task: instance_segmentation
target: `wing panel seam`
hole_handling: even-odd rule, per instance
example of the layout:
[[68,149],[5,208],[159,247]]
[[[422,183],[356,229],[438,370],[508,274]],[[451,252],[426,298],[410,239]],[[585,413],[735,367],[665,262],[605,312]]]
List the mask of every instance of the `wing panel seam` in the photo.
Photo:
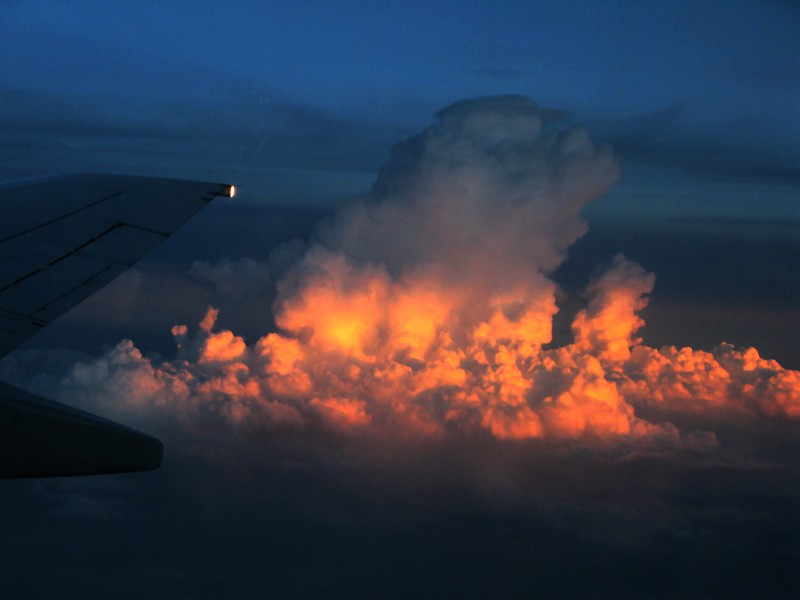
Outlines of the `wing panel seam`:
[[[117,223],[72,250],[53,260],[43,267],[38,268],[18,278],[4,287],[0,288],[0,293],[4,292],[32,277],[47,270],[60,262],[78,254],[81,251],[114,231],[123,227],[128,227],[148,233],[160,236],[166,239],[168,234],[155,230],[122,222],[123,223]],[[112,264],[121,264],[127,266],[132,266],[127,263],[118,261]]]
[[79,213],[83,211],[122,194],[122,192],[115,192],[110,195],[90,203],[75,210],[35,226],[9,236],[0,240],[0,244],[6,242],[26,234],[37,230]]
[[49,306],[51,306],[60,300],[68,296],[81,287],[89,284],[97,277],[102,274],[111,270],[115,266],[121,265],[129,268],[131,266],[126,263],[116,262],[110,264],[104,268],[94,273],[89,277],[80,282],[65,292],[55,298],[31,311],[26,317],[24,318],[42,320],[32,316],[41,311],[46,311]]

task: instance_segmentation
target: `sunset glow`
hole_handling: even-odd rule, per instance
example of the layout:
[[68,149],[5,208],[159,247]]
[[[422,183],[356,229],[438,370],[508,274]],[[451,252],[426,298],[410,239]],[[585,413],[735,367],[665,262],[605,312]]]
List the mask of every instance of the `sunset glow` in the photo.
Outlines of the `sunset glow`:
[[[160,469],[130,474],[2,480],[2,600],[20,598],[365,598],[800,599],[800,0],[655,0],[223,1],[0,0],[3,60],[0,81],[0,198],[8,203],[0,227],[0,423],[0,464],[39,457],[58,462],[90,440],[46,429],[21,445],[13,441],[30,420],[17,401],[51,400],[155,438],[163,447]],[[111,458],[106,442],[80,460],[95,471]],[[192,189],[195,216],[166,238],[183,221],[183,189]],[[129,199],[122,180],[159,179]],[[155,246],[141,261],[132,247]]]
[[609,148],[596,148],[581,127],[559,132],[545,128],[541,109],[523,97],[502,97],[458,103],[439,113],[439,124],[395,147],[396,160],[382,171],[372,194],[343,208],[334,221],[323,226],[303,257],[281,277],[273,312],[277,328],[250,345],[232,331],[216,329],[218,311],[211,307],[193,334],[184,324],[172,328],[180,350],[178,359],[154,365],[126,341],[115,348],[113,361],[127,364],[125,383],[135,406],[175,407],[186,418],[211,411],[242,427],[300,427],[316,422],[341,433],[412,436],[445,436],[451,433],[482,431],[500,439],[548,438],[611,442],[615,440],[658,440],[680,445],[696,438],[694,430],[684,430],[673,423],[675,415],[705,415],[703,441],[714,445],[714,420],[721,415],[787,418],[800,417],[800,374],[761,357],[754,348],[737,349],[724,342],[710,351],[675,347],[651,348],[639,336],[644,324],[640,314],[656,281],[654,275],[620,255],[586,286],[586,303],[572,321],[573,342],[551,348],[557,289],[549,274],[565,260],[567,247],[587,230],[579,211],[613,183],[619,172]]

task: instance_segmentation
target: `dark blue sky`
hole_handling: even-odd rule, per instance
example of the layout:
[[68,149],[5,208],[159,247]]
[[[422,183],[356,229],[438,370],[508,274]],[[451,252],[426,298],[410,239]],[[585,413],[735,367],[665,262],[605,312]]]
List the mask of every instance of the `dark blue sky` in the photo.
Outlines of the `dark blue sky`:
[[[0,77],[0,148],[3,178],[63,170],[112,170],[236,181],[242,187],[245,201],[318,202],[367,190],[377,169],[386,162],[390,145],[420,129],[440,108],[465,97],[510,93],[527,94],[541,105],[566,110],[568,119],[585,124],[596,138],[611,143],[625,162],[623,181],[598,209],[646,214],[711,214],[797,218],[794,192],[800,180],[800,41],[800,9],[792,2],[369,2],[4,2],[0,8],[0,51],[6,58]],[[760,204],[740,198],[740,182],[760,186]],[[681,188],[680,197],[664,198],[669,187]]]

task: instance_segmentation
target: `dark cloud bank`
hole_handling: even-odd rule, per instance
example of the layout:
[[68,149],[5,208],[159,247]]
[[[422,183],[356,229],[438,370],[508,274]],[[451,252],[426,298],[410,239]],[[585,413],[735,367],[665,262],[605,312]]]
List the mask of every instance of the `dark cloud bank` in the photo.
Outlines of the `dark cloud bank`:
[[[597,263],[624,249],[659,273],[647,258],[669,262],[654,245],[598,229],[576,244],[572,260],[563,263],[566,247],[586,231],[578,210],[617,176],[609,150],[594,147],[582,131],[538,130],[544,120],[529,100],[507,98],[457,105],[440,114],[441,124],[396,148],[392,165],[382,172],[373,195],[327,221],[311,246],[285,245],[267,260],[254,247],[242,253],[262,260],[201,258],[176,279],[188,293],[214,299],[220,310],[217,324],[200,312],[188,328],[172,330],[182,349],[163,360],[126,342],[100,355],[62,356],[41,367],[46,350],[23,351],[0,364],[0,373],[39,392],[100,410],[162,437],[168,450],[163,468],[153,474],[3,483],[3,596],[35,597],[796,597],[800,592],[796,565],[800,556],[800,470],[797,419],[789,397],[783,411],[737,405],[694,406],[695,398],[662,403],[643,401],[625,416],[632,432],[606,436],[603,428],[566,433],[540,412],[544,428],[527,437],[503,421],[462,421],[442,434],[417,434],[390,420],[387,430],[365,426],[358,410],[356,430],[341,425],[352,406],[317,389],[315,398],[300,407],[302,427],[271,405],[240,417],[228,410],[239,398],[221,386],[213,393],[184,378],[194,392],[178,407],[179,393],[141,392],[145,362],[177,374],[228,373],[229,366],[251,360],[257,337],[286,326],[298,296],[331,268],[320,252],[346,251],[362,278],[376,274],[370,261],[379,256],[395,284],[430,269],[429,258],[445,257],[453,287],[480,268],[485,251],[517,258],[500,273],[489,267],[477,283],[505,287],[527,268],[531,278],[506,318],[512,320],[553,295],[564,310],[554,316],[554,347],[571,343],[570,322],[597,317],[580,294]],[[470,211],[440,235],[429,235],[414,215],[436,210],[464,180],[479,190],[506,194],[461,200]],[[544,226],[538,239],[519,235],[486,206],[526,219],[526,197],[528,193],[539,203],[529,226]],[[660,299],[675,306],[683,295],[678,279],[702,271],[687,267],[668,272],[669,293],[653,292],[647,320]],[[107,292],[146,295],[158,270],[153,264]],[[646,273],[617,259],[616,281],[622,289],[647,289]],[[605,383],[620,380],[611,355],[628,349],[601,345],[580,349],[608,363]],[[286,210],[277,220],[297,228],[275,226],[287,239],[301,234],[311,215]],[[454,406],[449,387],[422,406],[435,416]],[[301,331],[295,338],[329,362],[332,350]],[[233,380],[209,377],[206,383],[247,386],[254,372],[235,371]],[[790,311],[791,291],[771,296],[771,309]],[[391,197],[435,199],[409,212]],[[716,289],[754,305],[721,276]],[[773,365],[758,371],[762,387],[784,370]],[[474,311],[459,308],[461,320],[450,331],[464,331]],[[714,305],[714,292],[707,287],[690,298]],[[785,248],[767,250],[761,240],[747,247],[781,256]],[[683,252],[707,252],[714,244],[698,242]],[[403,250],[398,221],[415,245]],[[259,318],[257,308],[276,298],[281,301]],[[529,349],[528,362],[556,355]],[[497,351],[528,347],[496,340]],[[462,234],[482,251],[462,250]],[[661,332],[644,340],[675,334],[664,320]],[[780,280],[780,259],[765,274]],[[501,407],[522,420],[519,405]],[[224,319],[241,306],[247,317]],[[756,274],[756,268],[722,270]]]

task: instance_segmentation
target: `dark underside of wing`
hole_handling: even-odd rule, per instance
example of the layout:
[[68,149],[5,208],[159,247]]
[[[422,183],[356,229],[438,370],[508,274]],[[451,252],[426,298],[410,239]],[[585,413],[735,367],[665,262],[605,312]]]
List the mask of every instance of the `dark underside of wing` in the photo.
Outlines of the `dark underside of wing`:
[[34,477],[103,474],[157,469],[161,465],[163,446],[159,440],[131,429],[83,411],[36,396],[0,382],[0,478]]
[[[0,357],[7,354],[32,335],[114,279],[150,251],[217,196],[233,196],[233,186],[203,182],[119,175],[93,174],[62,176],[0,184]],[[104,419],[39,397],[0,383],[0,478],[98,474],[155,469],[160,465],[163,449],[159,440]]]

